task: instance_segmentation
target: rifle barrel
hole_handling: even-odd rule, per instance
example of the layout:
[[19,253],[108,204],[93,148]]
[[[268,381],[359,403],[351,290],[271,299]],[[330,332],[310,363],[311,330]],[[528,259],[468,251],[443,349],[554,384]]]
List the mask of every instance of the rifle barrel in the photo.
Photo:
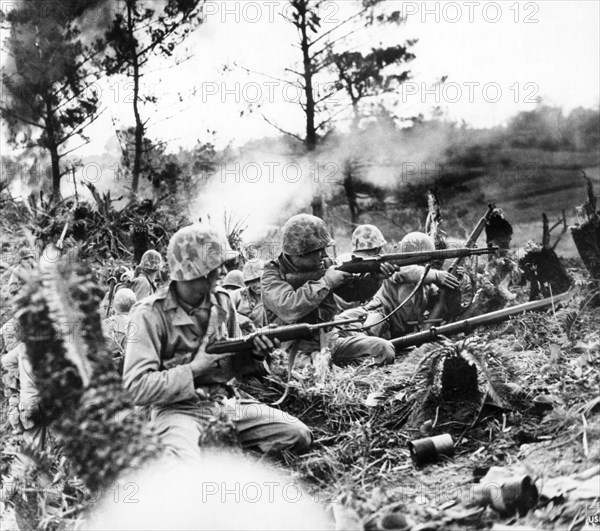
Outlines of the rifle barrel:
[[255,337],[261,335],[285,341],[309,336],[312,331],[322,328],[330,327],[359,322],[362,318],[355,318],[316,324],[300,323],[293,324],[275,327],[263,327],[248,335],[237,339],[229,339],[219,340],[206,346],[206,353],[211,354],[223,354],[241,352],[251,350],[254,346],[253,342]]
[[359,317],[355,318],[340,320],[335,320],[330,322],[322,323],[318,323],[314,325],[310,325],[311,329],[315,330],[317,329],[329,327],[335,327],[346,324],[350,324],[363,321],[363,317]]
[[509,317],[523,312],[544,309],[554,304],[564,300],[570,297],[570,293],[566,292],[558,295],[537,301],[530,302],[484,314],[427,330],[404,336],[391,341],[395,348],[398,350],[412,346],[416,346],[430,341],[434,341],[439,335],[452,335],[484,325],[493,324],[504,321]]
[[462,248],[448,249],[420,252],[411,252],[381,255],[366,258],[356,257],[349,261],[344,263],[337,267],[339,270],[352,273],[358,273],[368,271],[366,270],[374,271],[378,270],[381,263],[386,262],[394,263],[401,266],[406,265],[413,265],[427,263],[431,261],[444,260],[449,258],[453,258],[487,254],[491,254],[498,250],[498,247],[491,246],[483,248]]

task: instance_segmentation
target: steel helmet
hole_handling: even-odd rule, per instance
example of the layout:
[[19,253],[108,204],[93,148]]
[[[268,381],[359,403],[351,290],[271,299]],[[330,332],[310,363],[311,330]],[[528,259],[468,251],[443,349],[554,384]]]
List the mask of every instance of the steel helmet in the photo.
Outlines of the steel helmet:
[[214,228],[205,224],[196,223],[185,227],[177,231],[170,239],[167,251],[167,259],[170,270],[170,279],[178,281],[187,281],[204,277],[227,261],[236,257],[239,254],[228,247],[225,236],[220,236]]
[[368,224],[357,226],[352,235],[352,251],[369,250],[382,247],[387,243],[380,230],[376,226]]
[[324,221],[317,217],[306,214],[300,214],[290,218],[284,225],[282,230],[283,236],[282,248],[284,254],[295,256],[305,254],[335,244],[330,235]]
[[140,261],[140,267],[147,270],[152,271],[157,271],[161,269],[162,265],[162,257],[157,251],[153,250],[147,250],[143,255]]
[[421,232],[411,232],[404,236],[400,243],[401,252],[426,252],[435,250],[435,244],[432,238],[426,234]]
[[19,254],[21,260],[28,258],[35,258],[35,255],[32,249],[28,247],[24,247],[20,249]]
[[261,278],[264,271],[264,261],[260,259],[254,259],[249,261],[244,265],[243,270],[243,274],[244,282],[247,283]]
[[244,288],[244,276],[241,270],[235,270],[229,271],[223,280],[222,285],[223,288]]
[[115,293],[113,301],[113,307],[116,313],[120,314],[124,313],[128,313],[130,309],[135,303],[137,299],[135,293],[131,289],[127,288],[121,288]]

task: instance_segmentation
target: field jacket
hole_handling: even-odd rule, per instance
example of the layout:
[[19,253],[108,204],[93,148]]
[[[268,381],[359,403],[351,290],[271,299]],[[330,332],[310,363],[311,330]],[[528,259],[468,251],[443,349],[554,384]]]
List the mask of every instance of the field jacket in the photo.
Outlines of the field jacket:
[[208,319],[201,328],[193,312],[187,313],[176,299],[173,282],[162,288],[155,294],[135,304],[131,311],[125,354],[123,381],[124,386],[131,394],[136,404],[166,406],[187,401],[194,401],[197,395],[196,390],[198,388],[209,394],[224,383],[239,375],[250,373],[260,365],[250,354],[231,356],[215,356],[214,368],[210,374],[194,380],[189,363],[197,352],[206,332],[209,343],[220,339],[240,337],[240,332],[235,311],[227,292],[218,288],[210,297],[210,307]]

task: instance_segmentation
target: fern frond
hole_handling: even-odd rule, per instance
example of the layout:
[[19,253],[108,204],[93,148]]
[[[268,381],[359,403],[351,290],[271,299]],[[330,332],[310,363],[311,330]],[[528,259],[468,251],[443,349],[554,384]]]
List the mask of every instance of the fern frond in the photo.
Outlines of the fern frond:
[[55,325],[56,331],[63,343],[65,358],[76,367],[83,384],[84,388],[89,386],[92,376],[92,367],[87,357],[88,348],[81,333],[81,327],[77,325],[83,320],[83,313],[71,304],[69,297],[65,296],[69,288],[68,284],[64,281],[58,269],[60,261],[53,261],[47,258],[53,256],[58,257],[61,253],[52,245],[45,251],[40,263],[41,285],[41,293],[46,302],[49,313],[49,317]]
[[556,312],[555,316],[557,320],[560,324],[564,330],[567,338],[570,338],[573,327],[580,313],[579,309],[571,308],[561,308]]
[[466,348],[459,353],[465,360],[476,367],[483,384],[486,388],[487,395],[497,407],[507,408],[508,404],[506,399],[507,389],[503,380],[502,375],[490,369],[487,360],[489,354],[482,343],[473,338],[468,344],[465,340]]
[[431,343],[424,346],[423,350],[424,356],[418,362],[408,383],[412,383],[422,370],[427,363],[430,362],[432,357],[439,353],[440,347],[440,343]]

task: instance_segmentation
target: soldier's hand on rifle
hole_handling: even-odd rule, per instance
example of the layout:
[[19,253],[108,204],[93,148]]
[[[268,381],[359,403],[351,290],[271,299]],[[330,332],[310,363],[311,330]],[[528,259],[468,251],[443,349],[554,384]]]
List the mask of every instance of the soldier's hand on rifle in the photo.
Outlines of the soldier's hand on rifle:
[[194,378],[208,375],[213,370],[219,367],[220,360],[229,356],[228,354],[218,355],[207,354],[205,350],[208,342],[208,334],[205,335],[198,349],[189,364]]
[[388,262],[384,262],[380,264],[380,271],[373,274],[373,277],[379,280],[384,280],[391,277],[395,273],[396,269],[394,265]]
[[459,282],[457,278],[452,274],[445,271],[438,271],[438,279],[437,283],[441,285],[450,289],[455,289],[459,287]]
[[274,338],[270,338],[264,335],[257,335],[254,341],[253,357],[254,357],[260,360],[264,359],[267,356],[276,348],[280,348],[280,341]]
[[337,270],[335,266],[330,266],[326,271],[324,277],[331,284],[332,288],[337,288],[343,284],[352,277],[353,274]]

